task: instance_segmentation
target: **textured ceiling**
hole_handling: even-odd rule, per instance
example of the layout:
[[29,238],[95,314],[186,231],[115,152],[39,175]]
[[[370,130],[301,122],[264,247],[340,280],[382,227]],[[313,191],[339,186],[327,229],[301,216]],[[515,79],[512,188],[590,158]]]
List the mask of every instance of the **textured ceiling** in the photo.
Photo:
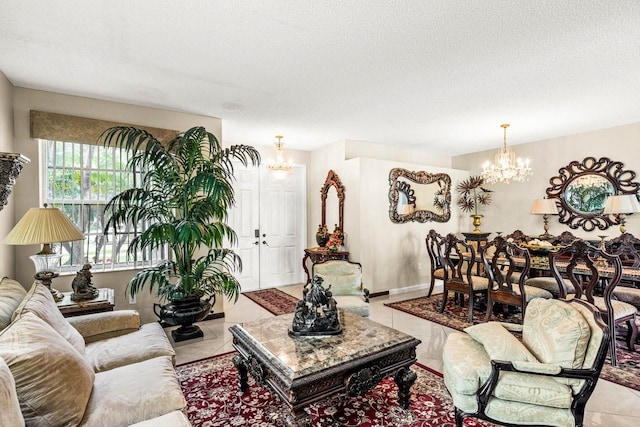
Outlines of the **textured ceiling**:
[[640,121],[640,1],[592,0],[557,1],[469,0],[314,0],[135,1],[3,0],[0,4],[0,70],[17,86],[181,111],[222,118],[224,142],[269,145],[279,133],[287,147],[308,150],[346,138],[452,155],[500,147],[502,139],[501,123],[510,122],[508,141],[512,145]]

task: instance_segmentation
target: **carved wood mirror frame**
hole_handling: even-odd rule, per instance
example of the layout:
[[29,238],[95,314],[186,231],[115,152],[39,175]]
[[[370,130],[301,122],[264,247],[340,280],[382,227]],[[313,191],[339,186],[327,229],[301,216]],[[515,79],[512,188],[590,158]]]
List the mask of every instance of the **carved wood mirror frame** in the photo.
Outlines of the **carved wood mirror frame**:
[[608,158],[603,157],[597,160],[593,157],[586,157],[582,162],[572,161],[566,166],[559,169],[559,175],[551,178],[548,182],[552,185],[545,190],[548,198],[556,199],[559,203],[559,222],[567,224],[570,228],[575,229],[581,228],[586,231],[592,231],[597,228],[603,230],[619,223],[617,216],[603,215],[601,210],[592,212],[583,212],[578,210],[567,201],[565,195],[572,183],[579,178],[594,175],[602,178],[610,183],[613,189],[614,195],[629,194],[637,194],[640,184],[634,181],[637,174],[633,171],[623,169],[624,163],[617,161],[613,161]]
[[322,210],[321,225],[326,227],[326,203],[328,191],[331,186],[335,187],[337,193],[339,206],[339,221],[338,225],[340,230],[344,232],[343,222],[344,220],[344,211],[345,189],[338,176],[333,170],[329,170],[327,177],[321,189],[321,198]]
[[[404,223],[412,221],[423,223],[428,221],[441,222],[446,222],[450,219],[451,213],[450,209],[451,203],[451,179],[449,175],[444,173],[440,173],[434,174],[423,171],[411,171],[401,168],[393,168],[389,174],[389,212],[390,220],[395,223]],[[400,193],[405,193],[408,186],[406,182],[397,180],[401,177],[418,184],[429,184],[436,183],[440,186],[438,192],[434,194],[434,200],[437,200],[437,206],[441,206],[442,214],[428,210],[416,210],[411,213],[405,214],[398,212],[398,208]],[[411,201],[407,194],[407,201],[415,207],[415,196]]]

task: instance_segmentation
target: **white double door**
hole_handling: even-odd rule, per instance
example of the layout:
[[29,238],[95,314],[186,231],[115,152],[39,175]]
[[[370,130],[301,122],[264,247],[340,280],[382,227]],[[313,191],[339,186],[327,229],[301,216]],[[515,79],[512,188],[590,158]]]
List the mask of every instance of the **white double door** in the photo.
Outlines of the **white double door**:
[[242,292],[304,282],[301,260],[306,243],[306,166],[294,166],[285,179],[279,180],[275,179],[266,166],[244,168],[240,165],[235,167],[235,175],[237,180],[234,184],[236,205],[229,211],[229,223],[236,232],[238,239],[237,244],[233,249],[241,256],[243,271],[235,274],[241,284]]

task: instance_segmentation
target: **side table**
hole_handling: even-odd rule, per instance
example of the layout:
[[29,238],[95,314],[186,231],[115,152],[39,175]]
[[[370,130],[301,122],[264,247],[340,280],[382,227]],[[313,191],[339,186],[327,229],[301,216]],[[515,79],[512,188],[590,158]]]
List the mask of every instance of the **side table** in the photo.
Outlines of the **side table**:
[[63,299],[56,304],[64,317],[68,317],[101,312],[113,311],[115,306],[114,289],[108,288],[98,288],[99,293],[97,297],[91,300],[75,301],[71,300],[71,296],[72,292],[62,292]]
[[307,260],[310,259],[313,264],[330,260],[348,260],[349,252],[343,251],[331,251],[325,248],[319,247],[311,248],[304,249],[304,255],[302,260],[302,264],[304,272],[306,273],[307,279],[306,283],[309,284],[311,281],[309,270],[307,266]]

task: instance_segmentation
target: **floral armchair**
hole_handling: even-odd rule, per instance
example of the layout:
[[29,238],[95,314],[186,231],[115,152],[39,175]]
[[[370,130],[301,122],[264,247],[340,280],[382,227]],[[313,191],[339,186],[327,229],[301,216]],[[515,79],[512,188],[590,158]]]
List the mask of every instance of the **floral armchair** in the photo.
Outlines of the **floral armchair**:
[[362,284],[362,267],[360,263],[343,260],[330,260],[312,265],[312,277],[320,276],[323,280],[323,286],[330,289],[338,307],[347,310],[354,312],[364,317],[368,317],[370,313],[369,298],[369,291]]
[[[466,328],[464,333],[456,332],[449,335],[443,349],[443,372],[445,384],[453,400],[457,427],[461,427],[464,418],[470,416],[506,425],[582,426],[586,404],[594,389],[606,357],[609,340],[609,329],[603,321],[597,308],[585,301],[536,298],[528,304],[523,325],[505,324],[494,322],[482,323]],[[523,340],[517,339],[510,331],[520,331]]]

